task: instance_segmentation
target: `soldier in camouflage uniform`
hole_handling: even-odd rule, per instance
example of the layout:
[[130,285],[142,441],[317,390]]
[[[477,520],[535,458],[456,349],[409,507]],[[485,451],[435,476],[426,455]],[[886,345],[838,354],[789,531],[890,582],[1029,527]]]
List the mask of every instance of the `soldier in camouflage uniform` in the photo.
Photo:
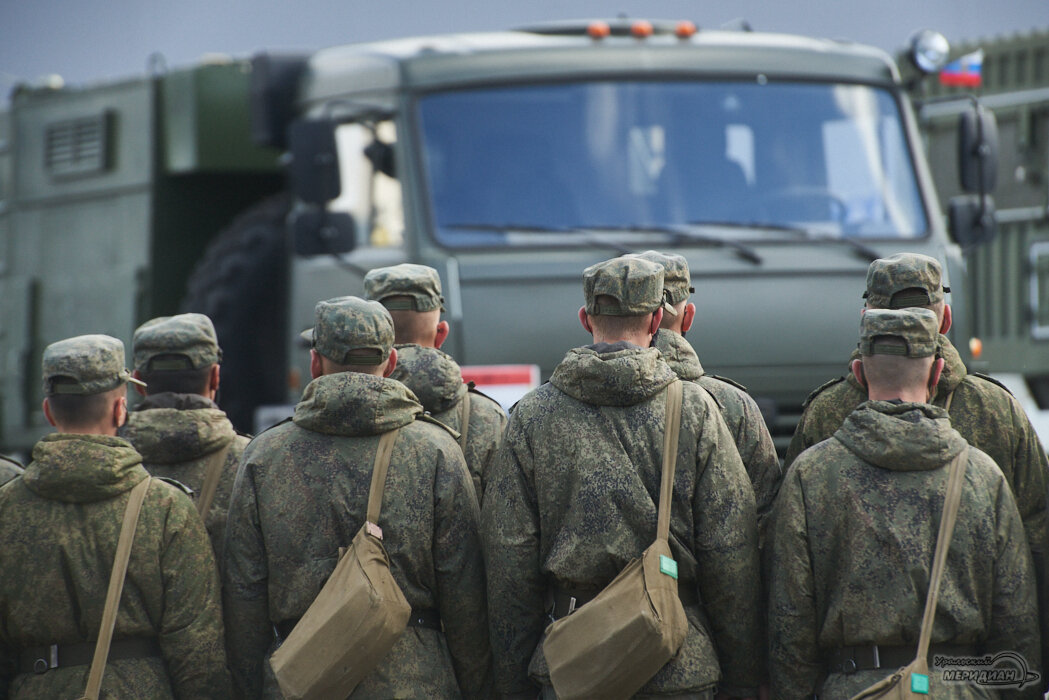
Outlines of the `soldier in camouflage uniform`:
[[447,428],[425,417],[421,406],[403,384],[387,378],[397,361],[392,320],[383,305],[349,296],[318,303],[316,326],[303,335],[312,342],[310,382],[292,418],[257,436],[246,449],[234,488],[227,528],[224,574],[230,662],[238,694],[246,698],[281,697],[267,659],[279,641],[291,631],[335,568],[340,547],[348,546],[364,521],[372,469],[381,434],[401,427],[393,449],[379,521],[394,578],[412,607],[411,622],[386,658],[355,690],[353,698],[428,698],[483,697],[491,689],[491,659],[488,641],[484,574],[476,498],[463,455]]
[[[440,313],[444,310],[438,273],[431,267],[407,263],[369,271],[364,280],[366,298],[380,302],[390,311],[395,327],[395,347],[398,353],[397,366],[391,376],[411,389],[425,409],[436,419],[460,433],[459,443],[462,448],[473,479],[478,498],[482,496],[485,473],[501,441],[506,424],[506,414],[498,403],[463,382],[461,369],[452,357],[438,350],[449,333],[448,322],[440,320]],[[463,410],[469,410],[469,419],[464,429]]]
[[[592,598],[655,539],[667,386],[678,379],[656,349],[649,346],[663,315],[663,268],[649,261],[626,256],[592,266],[583,272],[585,307],[578,312],[584,327],[594,335],[594,344],[570,351],[547,383],[525,396],[511,415],[505,440],[490,470],[481,516],[489,578],[489,616],[498,691],[511,695],[534,698],[536,683],[553,696],[541,642],[551,614],[560,617]],[[640,696],[710,698],[719,682],[725,695],[751,697],[763,679],[757,534],[753,492],[731,436],[712,398],[697,384],[685,382],[669,542],[680,569],[679,590],[690,625],[682,649],[643,687]]]
[[146,398],[140,401],[119,434],[130,442],[143,457],[145,467],[152,475],[172,478],[189,487],[198,506],[206,475],[210,469],[219,469],[220,475],[213,501],[204,519],[217,558],[220,562],[229,499],[241,455],[250,438],[238,434],[215,400],[219,387],[221,352],[211,320],[203,314],[189,313],[152,319],[138,328],[133,337],[134,376],[146,383],[148,389],[137,388]]
[[637,256],[661,264],[664,269],[664,286],[678,315],[665,314],[653,343],[679,378],[698,383],[714,398],[729,429],[754,489],[760,534],[782,478],[780,463],[772,438],[756,403],[742,386],[728,379],[706,373],[693,347],[685,337],[695,317],[696,306],[688,301],[692,288],[687,260],[683,256],[652,251],[647,251]]
[[[784,700],[807,697],[848,698],[907,664],[915,657],[949,473],[948,465],[964,449],[969,449],[960,506],[940,589],[930,648],[931,698],[988,697],[993,688],[971,685],[945,686],[933,660],[937,656],[975,656],[1005,651],[1019,652],[1032,670],[1040,667],[1034,572],[1027,547],[1022,546],[1023,528],[1008,482],[993,461],[954,430],[945,410],[926,403],[945,361],[936,357],[939,320],[927,309],[869,310],[862,319],[859,363],[854,364],[854,376],[869,387],[870,400],[851,413],[833,436],[800,454],[787,474],[773,510],[767,547],[770,588],[769,609],[772,697]],[[1040,697],[1039,682],[1027,686],[1026,695]]]
[[[1049,514],[1045,497],[1049,489],[1049,461],[1033,427],[1017,400],[1003,387],[989,377],[968,373],[957,351],[945,335],[951,324],[951,308],[945,301],[940,264],[934,259],[924,255],[904,253],[871,262],[867,277],[866,305],[869,309],[926,307],[937,314],[940,324],[936,356],[944,360],[944,368],[930,403],[947,409],[952,427],[970,444],[989,455],[1001,469],[1016,499],[1036,569],[1043,647],[1049,653],[1049,582],[1045,579],[1046,555],[1049,550]],[[867,391],[850,375],[823,385],[810,396],[785,457],[786,469],[801,451],[833,435],[853,409],[867,399]],[[855,362],[858,356],[855,352],[849,363]],[[1049,659],[1042,663],[1049,668]]]
[[0,455],[0,486],[15,478],[23,473],[23,468],[21,464],[9,458]]
[[[0,489],[0,675],[0,698],[75,698],[83,695],[101,620],[129,491],[148,476],[135,449],[115,434],[126,415],[126,381],[135,381],[124,367],[124,349],[119,339],[91,334],[54,343],[44,350],[45,415],[59,430],[37,443],[23,476]],[[205,530],[186,493],[156,478],[150,484],[138,521],[101,691],[108,698],[228,698],[231,691],[224,648],[218,575]]]

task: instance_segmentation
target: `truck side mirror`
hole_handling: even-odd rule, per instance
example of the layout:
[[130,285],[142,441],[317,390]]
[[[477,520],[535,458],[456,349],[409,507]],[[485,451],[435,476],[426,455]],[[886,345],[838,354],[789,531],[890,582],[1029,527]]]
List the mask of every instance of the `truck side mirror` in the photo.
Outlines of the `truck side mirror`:
[[300,256],[311,256],[346,253],[353,250],[356,242],[356,227],[354,219],[350,214],[338,212],[330,212],[318,207],[309,205],[296,207],[289,216],[289,226],[292,233],[294,252]]
[[289,147],[290,151],[289,178],[292,191],[303,202],[322,205],[338,197],[341,192],[341,183],[337,148],[335,134],[336,124],[328,120],[300,120],[293,123],[289,129]]
[[958,159],[960,183],[963,190],[970,193],[985,195],[994,190],[996,186],[998,163],[998,132],[996,120],[993,112],[976,103],[972,109],[964,111],[959,117],[958,140]]
[[974,247],[990,241],[996,234],[995,204],[992,195],[960,195],[950,199],[948,207],[948,223],[950,232],[955,241],[964,248]]

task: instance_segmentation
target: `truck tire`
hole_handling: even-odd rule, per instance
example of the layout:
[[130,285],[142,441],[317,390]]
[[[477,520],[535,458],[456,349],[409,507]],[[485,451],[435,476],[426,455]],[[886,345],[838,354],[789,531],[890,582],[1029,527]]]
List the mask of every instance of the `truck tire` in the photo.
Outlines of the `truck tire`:
[[290,207],[288,194],[279,194],[260,201],[239,215],[211,241],[187,281],[187,290],[181,305],[182,312],[201,312],[212,318],[223,354],[219,403],[237,429],[243,432],[254,432],[254,409],[260,405],[288,403],[286,318],[289,262],[285,220]]

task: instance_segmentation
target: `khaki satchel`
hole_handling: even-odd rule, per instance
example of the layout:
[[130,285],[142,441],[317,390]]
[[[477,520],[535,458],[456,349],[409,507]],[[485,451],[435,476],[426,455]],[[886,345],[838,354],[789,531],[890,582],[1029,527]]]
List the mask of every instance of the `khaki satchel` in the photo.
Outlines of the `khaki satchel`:
[[554,622],[548,627],[543,648],[553,686],[558,697],[567,700],[578,698],[627,698],[633,695],[675,655],[685,639],[688,622],[678,595],[676,562],[672,559],[668,541],[670,515],[683,391],[678,379],[667,389],[665,430],[656,540],[639,558],[630,562],[616,578],[593,599],[571,614]]
[[364,677],[370,673],[386,655],[406,628],[412,610],[392,575],[388,556],[382,544],[382,531],[377,525],[389,462],[398,429],[383,434],[380,439],[371,480],[366,519],[318,595],[283,643],[271,656],[270,663],[281,690],[287,700],[307,700],[348,697]]
[[132,489],[126,506],[107,592],[99,634],[90,668],[85,692],[80,700],[98,700],[121,597],[140,510],[152,479],[148,476]]
[[929,683],[928,653],[939,590],[945,566],[945,562],[957,516],[969,447],[965,447],[952,463],[945,497],[944,508],[939,531],[917,650],[916,657],[911,663],[854,696],[851,700],[918,700],[929,695],[930,690]]

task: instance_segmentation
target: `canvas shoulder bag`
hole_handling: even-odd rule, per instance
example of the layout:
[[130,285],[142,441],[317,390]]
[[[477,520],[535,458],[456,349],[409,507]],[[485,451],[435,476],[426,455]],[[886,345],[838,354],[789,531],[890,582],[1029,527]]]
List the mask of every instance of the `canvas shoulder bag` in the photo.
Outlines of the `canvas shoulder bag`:
[[854,696],[851,700],[917,700],[928,697],[930,691],[929,682],[928,653],[940,586],[944,571],[946,558],[957,517],[965,470],[968,459],[967,445],[952,461],[930,580],[920,633],[916,656],[911,663]]
[[90,668],[85,693],[80,700],[98,700],[102,681],[110,648],[118,610],[141,506],[148,490],[152,478],[148,476],[132,489],[126,507],[110,577],[100,630]]
[[383,434],[380,438],[371,480],[366,519],[318,595],[283,643],[271,656],[270,663],[284,697],[290,700],[314,700],[348,697],[361,680],[373,670],[386,655],[406,628],[412,610],[393,577],[378,522],[387,472],[398,429]]
[[685,639],[688,623],[678,592],[677,569],[668,543],[670,515],[681,416],[682,384],[678,379],[667,388],[662,470],[658,509],[656,541],[638,558],[630,562],[616,578],[594,598],[569,615],[554,622],[547,629],[543,650],[549,669],[551,681],[558,697],[567,700],[582,698],[627,698],[633,695],[675,655]]

